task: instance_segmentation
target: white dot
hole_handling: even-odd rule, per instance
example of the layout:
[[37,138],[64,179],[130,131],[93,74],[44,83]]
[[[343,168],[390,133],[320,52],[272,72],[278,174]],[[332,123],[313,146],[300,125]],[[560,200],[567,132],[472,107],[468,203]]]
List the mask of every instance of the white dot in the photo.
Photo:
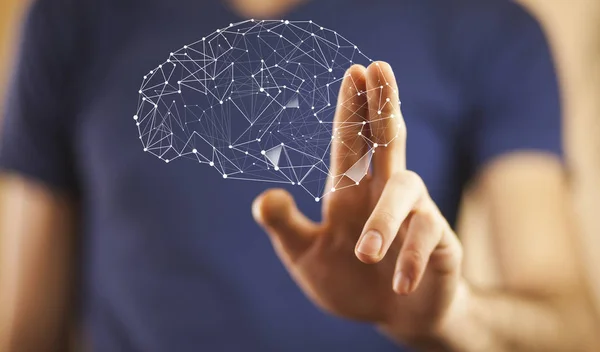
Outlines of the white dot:
[[193,153],[197,153],[197,149],[193,149],[192,151]]
[[229,145],[229,149],[232,149],[234,147],[231,145]]
[[362,132],[358,132],[359,137],[361,134],[362,136]]
[[266,151],[265,150],[261,150],[261,154],[264,155],[266,154]]
[[221,106],[223,103],[222,99],[220,102]]
[[381,111],[378,111],[378,114],[381,115]]
[[373,146],[375,148],[379,147],[378,146],[378,143],[374,143]]
[[209,164],[211,167],[214,166],[214,162],[211,161]]
[[363,121],[362,124],[365,125],[366,125],[366,121]]
[[276,166],[273,168],[277,171],[280,169],[278,168],[280,167]]
[[315,197],[315,201],[318,202],[320,201],[320,198],[319,197]]
[[148,150],[148,148],[144,148],[144,151],[147,152]]
[[139,119],[138,118],[138,115],[134,115],[133,118],[135,120]]
[[331,72],[333,71],[332,68],[329,68],[328,71]]
[[336,190],[333,186],[331,189],[331,192],[335,192]]
[[286,24],[289,24],[289,21],[287,20],[286,19],[284,23]]
[[225,180],[227,178],[227,174],[223,174],[222,178],[223,177]]
[[390,98],[386,98],[386,101],[389,102],[390,100]]

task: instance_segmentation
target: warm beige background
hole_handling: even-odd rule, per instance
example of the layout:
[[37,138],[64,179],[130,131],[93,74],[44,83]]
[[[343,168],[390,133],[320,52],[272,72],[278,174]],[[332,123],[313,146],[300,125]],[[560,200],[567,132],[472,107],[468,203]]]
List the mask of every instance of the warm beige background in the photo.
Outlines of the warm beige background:
[[[19,21],[20,15],[27,1],[21,0],[1,0],[0,3],[0,98],[4,96],[8,70],[10,64],[13,51],[14,37],[14,33]],[[2,107],[2,99],[0,99],[0,110]]]
[[565,145],[573,171],[573,194],[582,237],[582,244],[585,251],[600,307],[600,0],[522,0],[536,13],[545,26],[552,41],[559,64],[559,71],[563,86],[566,118]]
[[[557,61],[558,71],[562,86],[565,117],[565,147],[572,174],[573,198],[577,223],[581,235],[579,239],[586,257],[588,272],[594,286],[600,310],[600,0],[520,0],[540,20],[549,38]],[[485,236],[480,236],[485,230],[485,202],[475,194],[470,194],[464,206],[461,226],[463,231],[465,246],[480,246]],[[486,251],[470,251],[473,255],[467,259],[466,271],[477,283],[494,285],[495,272],[494,263],[490,263]],[[483,243],[489,248],[491,244]]]

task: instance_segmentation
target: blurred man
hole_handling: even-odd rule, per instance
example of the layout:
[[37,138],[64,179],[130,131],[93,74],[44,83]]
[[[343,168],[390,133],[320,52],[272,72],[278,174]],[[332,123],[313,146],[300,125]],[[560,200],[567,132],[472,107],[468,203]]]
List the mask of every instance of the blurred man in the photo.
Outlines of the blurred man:
[[[536,22],[514,3],[505,1],[354,1],[240,0],[228,2],[191,0],[159,1],[40,0],[34,3],[27,18],[1,141],[0,162],[4,169],[0,338],[9,351],[40,351],[58,348],[73,304],[73,289],[80,295],[79,311],[87,344],[96,351],[396,351],[411,347],[424,350],[505,351],[596,350],[594,324],[569,222],[561,146],[559,97],[554,69],[545,38]],[[399,117],[378,136],[384,142],[397,135],[396,141],[374,153],[372,171],[359,186],[330,195],[320,210],[310,198],[297,196],[298,206],[285,190],[272,190],[254,200],[253,214],[270,235],[278,259],[267,237],[253,224],[249,206],[265,185],[222,180],[218,174],[184,161],[166,166],[142,152],[130,117],[141,77],[170,51],[225,25],[248,17],[310,19],[348,35],[367,54],[388,61],[350,69],[341,86],[340,101],[352,101],[369,121],[376,114]],[[472,287],[461,275],[462,249],[453,228],[463,186],[474,181],[489,203],[496,262],[501,266],[501,286],[494,289]],[[355,112],[338,106],[336,124],[351,118]],[[341,144],[334,144],[332,161],[342,152]],[[397,103],[397,91],[402,95],[404,121]],[[383,107],[376,104],[389,98],[391,102]]]

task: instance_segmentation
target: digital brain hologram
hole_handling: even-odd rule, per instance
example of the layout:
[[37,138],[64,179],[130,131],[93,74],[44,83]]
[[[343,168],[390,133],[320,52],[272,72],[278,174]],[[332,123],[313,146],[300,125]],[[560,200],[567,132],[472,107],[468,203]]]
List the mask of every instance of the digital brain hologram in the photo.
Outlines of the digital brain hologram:
[[367,132],[370,122],[366,116],[332,127],[339,89],[347,69],[354,64],[370,65],[371,60],[355,45],[336,32],[309,21],[263,20],[246,20],[217,30],[211,34],[168,54],[167,60],[145,75],[139,91],[139,102],[134,118],[144,151],[152,154],[167,163],[180,159],[190,159],[229,179],[287,184],[301,187],[318,201],[336,187],[339,181],[325,189],[327,179],[351,179],[342,188],[357,184],[367,173],[372,153],[377,146],[366,133],[357,133],[369,146],[369,151],[364,153],[355,164],[337,175],[331,175],[329,164],[332,143],[336,143],[346,128]]

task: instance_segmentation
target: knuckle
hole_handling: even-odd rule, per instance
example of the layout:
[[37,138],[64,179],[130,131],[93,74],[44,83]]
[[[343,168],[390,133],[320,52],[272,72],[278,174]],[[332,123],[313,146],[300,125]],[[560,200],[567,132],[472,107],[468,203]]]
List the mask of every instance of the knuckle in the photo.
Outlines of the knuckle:
[[412,246],[405,249],[405,255],[408,259],[410,261],[414,263],[420,263],[424,260],[424,255],[422,251],[414,246]]
[[379,210],[373,214],[374,223],[378,228],[387,229],[391,228],[393,225],[391,224],[396,224],[398,221],[398,217],[393,214],[387,211]]
[[417,212],[416,216],[417,223],[426,228],[434,228],[438,227],[439,219],[436,213],[432,211],[425,211],[421,212]]
[[424,183],[420,176],[416,172],[409,170],[404,171],[395,173],[391,178],[391,181],[401,187],[406,188],[417,188],[424,187]]
[[408,170],[404,172],[406,180],[407,183],[411,185],[418,186],[424,186],[424,183],[422,179],[416,172],[409,170]]
[[404,261],[403,265],[407,270],[411,271],[415,274],[421,271],[425,264],[426,258],[422,251],[415,248],[406,248],[403,253]]
[[[398,138],[402,140],[406,140],[407,134],[407,128],[405,123],[401,120],[403,122],[398,123],[397,128],[396,126],[397,136],[396,138]],[[397,114],[397,112],[393,111],[392,112],[393,114]]]

